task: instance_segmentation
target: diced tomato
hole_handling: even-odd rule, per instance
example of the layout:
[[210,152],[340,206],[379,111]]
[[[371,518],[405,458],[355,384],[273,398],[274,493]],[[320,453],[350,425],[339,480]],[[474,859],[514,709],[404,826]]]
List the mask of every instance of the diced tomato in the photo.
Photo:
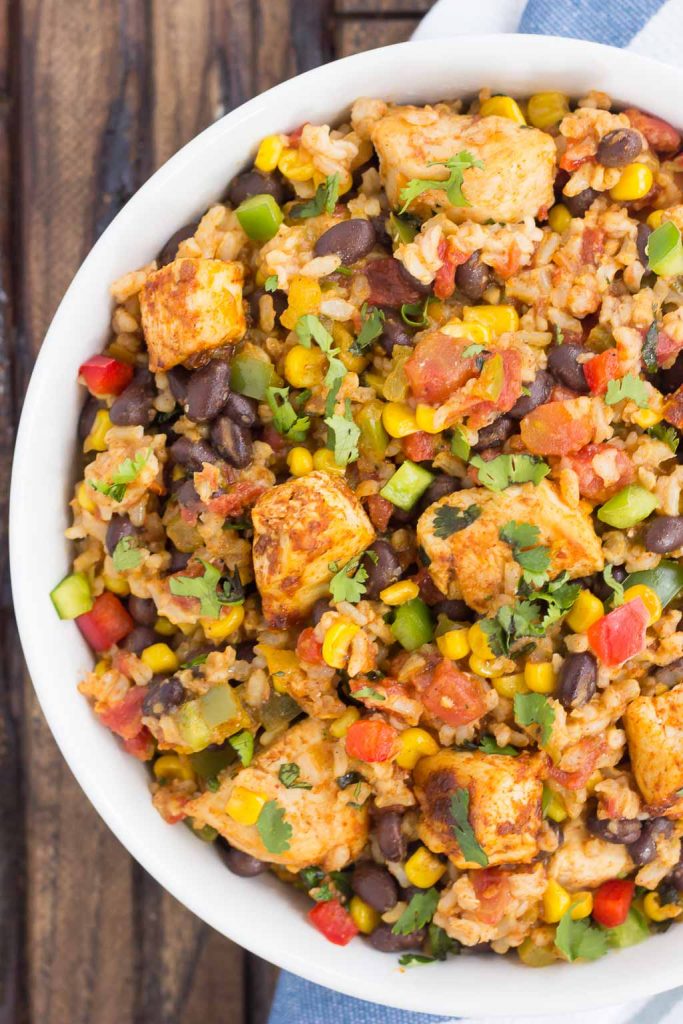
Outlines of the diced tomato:
[[674,153],[681,146],[681,137],[679,133],[671,124],[660,118],[643,112],[634,108],[629,108],[624,111],[631,125],[643,135],[654,151],[665,153]]
[[[635,478],[635,471],[631,460],[624,451],[611,445],[602,443],[600,444],[589,444],[578,452],[565,457],[562,465],[572,469],[577,474],[581,496],[595,503],[602,503],[625,486],[633,482]],[[594,461],[597,457],[599,467],[601,458],[605,459],[605,465],[609,469],[608,482],[596,471]],[[615,478],[614,473],[618,474]]]
[[453,392],[478,373],[476,356],[463,357],[463,351],[472,344],[466,339],[460,339],[436,332],[430,332],[422,337],[415,347],[412,354],[404,365],[406,375],[414,397],[420,401],[435,405],[445,402]]
[[603,883],[594,894],[592,916],[602,927],[613,928],[625,923],[634,894],[635,881],[627,879],[614,879]]
[[143,727],[141,731],[136,736],[124,741],[124,747],[127,753],[142,761],[146,761],[151,759],[155,750],[155,744],[153,736],[147,728]]
[[99,397],[119,395],[131,381],[133,376],[133,367],[129,364],[105,355],[94,355],[79,367],[79,375],[92,395]]
[[276,452],[283,452],[287,446],[287,442],[277,430],[270,423],[264,427],[262,436],[265,443],[266,443]]
[[583,231],[581,247],[581,259],[584,264],[593,266],[597,264],[598,257],[602,252],[604,248],[605,235],[604,231],[600,228],[586,226]]
[[550,778],[567,789],[576,790],[584,788],[588,780],[595,770],[596,764],[601,755],[605,753],[605,741],[603,735],[594,737],[587,737],[581,740],[564,753],[560,762],[560,766],[551,765],[548,772]]
[[477,910],[477,918],[489,925],[494,926],[501,921],[506,911],[510,897],[510,884],[508,874],[498,868],[486,868],[484,869],[471,871],[469,877],[476,896],[479,902]]
[[427,568],[422,566],[418,571],[411,579],[418,585],[420,592],[419,596],[430,606],[434,605],[443,600],[445,595],[437,588]]
[[499,352],[503,365],[503,382],[501,390],[496,400],[492,402],[479,402],[469,412],[469,426],[477,430],[489,423],[493,412],[501,414],[508,412],[514,406],[522,391],[522,356],[516,349],[507,349]]
[[298,638],[296,646],[296,654],[301,660],[311,664],[323,664],[322,649],[322,643],[316,638],[314,628],[308,627],[301,632]]
[[616,608],[589,627],[587,636],[590,647],[604,665],[613,666],[620,665],[641,652],[645,648],[646,631],[649,620],[649,613],[642,599],[638,597]]
[[368,280],[370,287],[370,294],[367,300],[369,305],[397,308],[406,303],[415,303],[424,297],[423,292],[411,282],[410,278],[400,262],[392,257],[375,259],[367,263],[363,271]]
[[113,732],[125,740],[132,740],[137,737],[143,728],[142,717],[142,705],[147,691],[145,687],[132,686],[122,699],[98,715],[102,723]]
[[290,133],[288,136],[288,145],[294,148],[298,148],[300,144],[303,130],[308,122],[304,122]]
[[665,420],[673,425],[679,430],[683,429],[683,384],[669,397],[663,408],[663,416]]
[[667,363],[670,366],[674,359],[683,347],[683,342],[679,342],[672,337],[665,330],[660,330],[658,334],[656,350],[656,361],[659,366],[664,367]]
[[[454,727],[468,724],[480,718],[485,712],[487,706],[483,696],[481,683],[475,676],[462,672],[448,659],[444,659],[439,662],[421,694],[421,699],[425,707],[429,712],[443,721],[447,725]],[[416,679],[416,684],[419,689],[419,683]]]
[[106,591],[96,598],[90,611],[77,617],[75,621],[87,641],[94,650],[98,652],[104,651],[121,640],[130,633],[134,626],[133,620],[117,596],[110,592]]
[[[504,257],[496,259],[493,266],[498,276],[505,280],[512,276],[520,269],[522,258],[521,250],[515,241],[513,241]],[[542,208],[537,215],[539,219],[543,219]]]
[[418,431],[402,439],[402,444],[405,456],[414,462],[431,461],[434,459],[436,452],[436,436],[422,431]]
[[349,728],[346,735],[345,746],[348,756],[368,763],[381,762],[388,760],[394,752],[396,743],[397,731],[389,724],[378,719],[366,719],[354,722]]
[[372,523],[380,532],[384,532],[387,528],[392,514],[394,510],[394,506],[387,500],[378,494],[369,496],[367,500],[368,513]]
[[591,155],[574,155],[570,149],[567,149],[561,158],[559,164],[560,168],[567,171],[572,172],[591,159]]
[[583,364],[584,373],[591,392],[596,395],[601,395],[606,392],[609,381],[616,379],[621,376],[619,372],[620,366],[617,350],[612,348],[594,356]]
[[440,299],[445,299],[450,297],[455,289],[455,274],[457,267],[468,260],[469,254],[463,253],[453,247],[447,239],[441,239],[438,248],[438,255],[443,262],[436,274],[433,289],[435,296]]
[[235,516],[253,504],[266,489],[265,485],[256,481],[249,481],[245,480],[236,483],[229,488],[228,493],[218,495],[210,500],[206,505],[209,510],[225,517]]
[[586,400],[580,398],[567,401],[546,403],[536,408],[521,420],[520,429],[523,442],[530,453],[541,455],[564,455],[578,451],[592,440],[594,426],[590,410],[585,407]]
[[321,932],[330,942],[340,946],[345,946],[358,934],[358,930],[349,913],[344,907],[339,900],[329,900],[317,903],[308,913],[309,920],[317,930]]

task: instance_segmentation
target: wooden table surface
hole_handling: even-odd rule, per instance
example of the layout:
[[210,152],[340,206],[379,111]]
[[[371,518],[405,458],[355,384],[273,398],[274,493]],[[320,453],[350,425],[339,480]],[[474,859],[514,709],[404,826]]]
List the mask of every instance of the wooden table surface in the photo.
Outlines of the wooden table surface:
[[[339,56],[406,39],[431,1],[421,0],[0,0],[0,504],[0,966],[0,1024],[260,1024],[266,1019],[276,971],[204,925],[166,893],[133,861],[89,805],[60,756],[37,704],[23,664],[13,620],[4,534],[12,448],[22,398],[41,339],[73,274],[99,234],[148,176],[183,144],[220,115],[281,80]],[[55,679],[55,685],[75,685],[75,681]]]

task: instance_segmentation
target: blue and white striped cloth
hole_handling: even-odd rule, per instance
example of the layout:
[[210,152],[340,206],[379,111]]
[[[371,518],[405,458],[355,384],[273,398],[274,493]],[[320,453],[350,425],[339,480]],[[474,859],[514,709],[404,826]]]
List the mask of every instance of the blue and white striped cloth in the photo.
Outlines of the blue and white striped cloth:
[[[416,30],[414,37],[420,39],[477,33],[516,32],[574,37],[621,47],[679,65],[683,59],[683,0],[477,0],[477,4],[467,4],[460,0],[438,0]],[[453,1019],[404,1012],[340,995],[289,974],[283,974],[280,980],[268,1024],[439,1024],[449,1024]],[[519,1016],[491,1020],[490,1024],[651,1024],[681,1024],[683,1020],[683,987],[646,1001],[598,1011],[550,1018],[538,1017],[524,1019]]]

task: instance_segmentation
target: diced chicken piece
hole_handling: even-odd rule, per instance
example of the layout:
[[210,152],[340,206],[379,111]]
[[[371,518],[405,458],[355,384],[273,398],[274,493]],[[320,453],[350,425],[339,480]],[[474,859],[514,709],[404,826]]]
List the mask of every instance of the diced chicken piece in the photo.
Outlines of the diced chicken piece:
[[246,324],[242,300],[243,269],[241,264],[214,259],[194,258],[179,258],[151,274],[140,292],[141,316],[145,339],[149,352],[149,367],[152,372],[168,370],[192,357],[240,340],[245,333]]
[[[499,537],[499,530],[511,521],[535,525],[539,529],[538,544],[550,548],[549,577],[554,578],[565,570],[574,579],[603,569],[602,549],[588,513],[565,504],[554,485],[544,480],[537,487],[531,483],[512,486],[501,492],[493,492],[484,488],[473,488],[451,494],[430,506],[419,519],[417,527],[418,542],[430,559],[429,571],[437,587],[448,597],[463,597],[467,604],[482,614],[494,609],[496,600],[505,590],[506,575],[513,562],[512,548]],[[476,505],[481,513],[471,524],[445,538],[439,536],[438,514],[443,509],[464,510]]]
[[375,532],[361,505],[343,480],[323,472],[317,471],[271,488],[255,504],[252,514],[254,530],[253,558],[256,583],[261,594],[264,614],[269,625],[282,628],[301,619],[309,612],[316,600],[325,594],[333,572],[331,565],[343,566],[348,560],[365,550],[374,539]]
[[549,863],[548,874],[569,891],[578,891],[596,888],[604,882],[628,874],[634,867],[625,845],[617,843],[610,843],[591,835],[579,820],[567,824],[564,829],[564,842],[553,855]]
[[107,446],[84,470],[88,496],[96,504],[100,518],[108,522],[114,514],[122,514],[145,500],[149,492],[157,495],[165,493],[163,477],[164,465],[167,457],[165,436],[161,434],[146,435],[142,426],[128,427],[113,427],[107,433],[105,439]]
[[458,790],[469,791],[469,823],[479,844],[487,856],[489,867],[503,864],[530,862],[538,852],[538,836],[542,823],[541,807],[542,783],[547,761],[545,755],[513,757],[443,749],[439,754],[419,760],[414,772],[415,790],[423,814],[417,828],[421,839],[434,852],[447,854],[458,868],[482,866],[466,860],[455,837],[451,800]]
[[[234,777],[223,778],[217,792],[207,792],[187,805],[186,812],[200,826],[209,825],[216,829],[232,846],[260,860],[281,865],[293,871],[312,865],[320,865],[326,870],[339,870],[359,855],[368,839],[368,818],[366,809],[354,807],[353,789],[341,790],[336,783],[334,769],[335,743],[326,738],[322,723],[309,718],[291,728],[278,740],[257,756],[249,767],[241,769]],[[226,812],[226,806],[236,786],[257,793],[267,801],[275,800],[284,813],[284,820],[291,828],[288,850],[273,854],[263,844],[257,825],[240,824]],[[311,789],[285,787],[278,777],[280,766],[295,763],[300,769],[299,781],[311,783]]]
[[496,116],[481,117],[455,114],[445,106],[420,108],[407,106],[391,108],[375,122],[371,131],[371,138],[380,158],[380,171],[390,203],[394,208],[401,208],[400,192],[412,178],[445,180],[449,172],[445,166],[435,166],[464,151],[483,163],[483,169],[475,167],[464,170],[463,192],[470,206],[453,206],[442,189],[436,187],[421,194],[411,205],[411,211],[427,217],[434,208],[444,210],[453,221],[515,223],[536,215],[552,205],[556,152],[554,143],[550,135],[533,128],[521,127],[509,119]]
[[670,691],[656,696],[639,696],[627,706],[624,716],[632,769],[644,800],[652,807],[664,807],[673,803],[679,790],[683,787],[683,686],[678,686]]

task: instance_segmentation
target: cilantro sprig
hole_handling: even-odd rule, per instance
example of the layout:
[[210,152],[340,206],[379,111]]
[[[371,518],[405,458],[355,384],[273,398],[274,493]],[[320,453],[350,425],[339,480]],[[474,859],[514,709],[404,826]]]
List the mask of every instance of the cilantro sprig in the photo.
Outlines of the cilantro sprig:
[[228,738],[228,742],[237,754],[243,767],[248,767],[253,758],[254,750],[254,735],[246,729]]
[[135,544],[133,537],[127,536],[122,538],[117,544],[112,555],[112,561],[117,572],[133,569],[139,565],[142,558],[142,553]]
[[327,177],[317,188],[313,199],[295,206],[290,210],[290,217],[298,219],[305,219],[319,215],[325,212],[329,215],[333,214],[339,195],[339,173]]
[[532,524],[510,521],[499,529],[499,537],[512,548],[513,559],[523,568],[523,577],[526,583],[533,586],[541,587],[548,579],[547,570],[550,564],[550,548],[537,544],[540,532],[538,527]]
[[299,764],[292,762],[288,762],[280,765],[278,772],[278,777],[281,783],[288,789],[304,789],[309,790],[313,788],[311,784],[300,779],[301,770]]
[[347,397],[344,404],[344,414],[333,413],[327,416],[324,421],[328,428],[328,446],[334,453],[334,458],[337,465],[344,466],[358,459],[359,455],[358,443],[361,432],[360,428],[354,421],[351,402]]
[[625,399],[633,400],[639,408],[648,408],[649,399],[647,386],[644,381],[632,374],[627,374],[619,379],[609,380],[604,400],[606,404],[613,405]]
[[432,918],[439,900],[439,893],[435,888],[431,888],[415,894],[392,928],[392,932],[397,935],[406,935],[418,930],[426,925]]
[[567,958],[571,962],[578,959],[587,960],[594,960],[599,958],[607,952],[608,942],[608,936],[606,932],[592,925],[586,919],[572,920],[572,907],[562,917],[556,931],[555,938],[555,945]]
[[501,747],[497,742],[493,736],[489,734],[482,735],[478,749],[486,754],[510,756],[515,757],[520,754],[520,750],[509,744]]
[[285,819],[285,814],[284,810],[275,799],[266,802],[262,808],[256,823],[257,830],[265,848],[269,852],[275,854],[281,854],[290,849],[290,842],[293,832],[292,826]]
[[474,503],[463,509],[455,508],[447,505],[441,506],[436,512],[434,518],[434,535],[440,539],[447,539],[455,533],[465,529],[478,519],[481,514],[481,508]]
[[359,563],[366,555],[376,563],[378,555],[373,551],[367,551],[353,557],[340,568],[335,562],[329,564],[328,569],[334,573],[329,585],[330,592],[336,604],[345,600],[350,603],[357,603],[366,591],[365,583],[368,577],[368,573],[365,567]]
[[522,454],[502,454],[489,461],[485,461],[481,456],[477,455],[470,460],[470,465],[478,470],[479,483],[486,488],[495,492],[501,491],[513,484],[520,484],[528,482],[538,485],[541,481],[550,471],[549,465],[537,456]]
[[273,426],[280,435],[289,440],[299,443],[306,438],[310,424],[309,416],[299,416],[289,398],[290,387],[278,388],[269,386],[266,392],[266,400],[273,414]]
[[222,578],[221,571],[211,564],[199,559],[204,569],[203,574],[197,577],[181,576],[171,576],[169,583],[170,592],[175,596],[198,598],[200,602],[200,616],[218,619],[222,605],[241,604],[244,600],[244,592],[237,569],[233,574],[226,573],[219,593],[217,588]]
[[452,794],[450,804],[450,811],[453,822],[452,828],[455,838],[466,861],[475,863],[482,867],[486,867],[489,863],[488,857],[478,841],[469,819],[470,794],[468,788],[459,788]]
[[97,481],[92,479],[88,480],[89,485],[98,492],[112,498],[114,502],[121,503],[126,493],[128,485],[136,480],[150,457],[152,449],[148,447],[146,451],[137,453],[134,458],[126,458],[113,473],[110,482]]
[[675,427],[660,422],[647,430],[648,434],[655,439],[663,442],[670,448],[673,454],[676,454],[679,446],[680,438],[678,432]]
[[555,718],[555,710],[543,694],[533,693],[522,694],[516,693],[514,699],[514,718],[521,726],[539,725],[541,745],[545,746],[550,739]]
[[358,335],[350,347],[350,353],[354,355],[360,355],[371,345],[374,340],[382,334],[384,327],[385,315],[384,311],[376,307],[372,307],[368,308],[367,303],[363,303],[361,310],[361,327]]
[[418,196],[427,191],[436,190],[444,190],[451,206],[467,206],[471,205],[463,193],[462,188],[465,170],[475,167],[483,169],[484,165],[481,161],[474,158],[470,152],[464,150],[443,161],[430,161],[426,166],[441,166],[446,167],[449,173],[446,179],[427,179],[419,178],[411,179],[400,192],[400,200],[402,204],[399,214],[403,214],[408,207]]
[[480,620],[480,626],[487,637],[492,650],[497,655],[510,655],[513,646],[518,654],[524,653],[519,648],[520,643],[531,638],[543,636],[549,628],[571,609],[580,591],[580,584],[568,583],[568,574],[565,572],[546,584],[543,589],[529,592],[526,598],[509,605],[502,606],[494,617]]

